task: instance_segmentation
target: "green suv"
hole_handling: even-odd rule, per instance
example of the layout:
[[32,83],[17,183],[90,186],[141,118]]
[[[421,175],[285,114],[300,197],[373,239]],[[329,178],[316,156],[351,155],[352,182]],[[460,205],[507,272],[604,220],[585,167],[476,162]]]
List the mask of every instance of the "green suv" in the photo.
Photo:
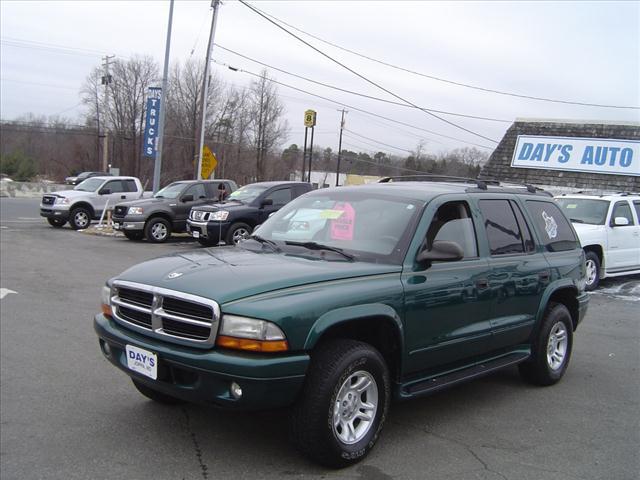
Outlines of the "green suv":
[[505,186],[451,178],[438,181],[405,181],[389,178],[384,183],[318,190],[303,195],[274,214],[238,246],[202,250],[162,257],[134,266],[106,283],[102,297],[102,313],[95,317],[94,325],[104,357],[131,377],[136,388],[149,399],[164,403],[194,402],[231,409],[260,409],[290,406],[290,433],[295,446],[315,461],[339,468],[361,460],[374,446],[382,430],[392,400],[419,397],[516,364],[525,380],[542,386],[559,382],[569,363],[575,330],[585,314],[589,297],[585,293],[585,257],[570,223],[549,195],[532,187]]

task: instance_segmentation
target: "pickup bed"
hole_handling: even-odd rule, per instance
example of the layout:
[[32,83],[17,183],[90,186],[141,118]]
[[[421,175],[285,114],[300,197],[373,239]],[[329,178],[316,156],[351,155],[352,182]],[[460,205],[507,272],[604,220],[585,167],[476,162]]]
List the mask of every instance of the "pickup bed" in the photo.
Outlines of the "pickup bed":
[[84,229],[90,226],[91,220],[99,219],[106,208],[124,200],[132,200],[150,196],[151,192],[145,193],[139,178],[124,176],[99,176],[86,179],[71,190],[65,190],[47,194],[42,197],[40,208],[40,215],[46,218],[51,226],[59,228],[65,225],[68,220],[72,229]]

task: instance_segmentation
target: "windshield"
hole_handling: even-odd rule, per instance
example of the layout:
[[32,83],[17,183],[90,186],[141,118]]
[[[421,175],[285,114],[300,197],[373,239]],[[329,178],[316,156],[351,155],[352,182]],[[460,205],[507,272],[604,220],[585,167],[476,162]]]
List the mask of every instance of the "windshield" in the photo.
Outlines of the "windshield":
[[94,178],[90,178],[83,181],[74,187],[74,191],[75,190],[90,192],[94,192],[104,183],[105,179]]
[[250,203],[255,199],[269,187],[261,185],[246,185],[235,191],[228,196],[227,200],[231,201],[232,200],[239,201],[243,203]]
[[423,204],[422,202],[390,195],[373,194],[369,191],[344,191],[333,189],[300,197],[282,208],[259,227],[256,234],[263,239],[273,241],[286,253],[298,254],[305,250],[304,254],[342,259],[334,249],[342,250],[358,260],[391,263],[400,263],[404,257],[417,216]]
[[610,202],[607,200],[585,199],[577,198],[556,198],[557,202],[567,217],[574,223],[582,223],[596,225],[604,225]]
[[162,198],[173,199],[177,198],[180,193],[183,189],[186,183],[182,182],[175,182],[168,185],[157,192],[154,196],[154,198]]

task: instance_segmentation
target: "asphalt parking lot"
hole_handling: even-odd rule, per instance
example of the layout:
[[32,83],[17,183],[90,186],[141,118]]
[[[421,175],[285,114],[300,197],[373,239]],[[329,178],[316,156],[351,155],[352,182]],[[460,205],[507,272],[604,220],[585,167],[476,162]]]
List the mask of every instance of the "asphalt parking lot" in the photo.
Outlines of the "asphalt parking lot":
[[99,310],[100,288],[108,278],[145,259],[202,247],[184,238],[160,246],[52,228],[38,216],[38,199],[0,199],[0,424],[1,479],[108,479],[320,478],[339,479],[483,479],[487,480],[600,479],[640,479],[640,277],[605,280],[601,290],[592,295],[588,315],[574,337],[574,352],[568,372],[560,384],[545,389],[522,383],[515,368],[426,398],[394,405],[382,436],[373,453],[357,466],[337,471],[323,469],[300,457],[286,439],[287,412],[231,413],[195,406],[166,407],[147,400],[135,391],[127,377],[103,360],[92,325],[92,316]]

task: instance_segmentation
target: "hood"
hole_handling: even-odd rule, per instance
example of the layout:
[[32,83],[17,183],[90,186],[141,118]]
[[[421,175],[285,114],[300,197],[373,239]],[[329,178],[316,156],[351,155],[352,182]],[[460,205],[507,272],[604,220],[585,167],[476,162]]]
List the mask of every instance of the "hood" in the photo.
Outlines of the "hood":
[[[350,278],[399,272],[403,268],[399,265],[388,265],[360,262],[326,261],[282,254],[264,253],[256,253],[237,247],[218,247],[185,253],[169,255],[144,262],[128,269],[115,279],[130,281],[179,291],[212,299],[222,304],[243,298],[285,288]],[[174,274],[172,279],[168,278],[169,274]]]
[[573,222],[572,221],[572,225],[576,232],[580,241],[583,246],[593,242],[602,244],[605,239],[605,225],[596,225]]
[[48,195],[60,197],[71,198],[75,198],[94,194],[96,192],[90,192],[75,190],[61,190],[63,191],[58,191],[46,194]]
[[193,208],[193,210],[207,211],[228,210],[232,210],[240,208],[244,208],[248,206],[248,205],[241,202],[232,200],[232,201],[217,202],[217,203],[198,206]]
[[156,198],[144,198],[140,199],[117,203],[117,206],[124,206],[128,207],[135,206],[141,207],[154,205],[163,204],[177,203],[178,199]]

